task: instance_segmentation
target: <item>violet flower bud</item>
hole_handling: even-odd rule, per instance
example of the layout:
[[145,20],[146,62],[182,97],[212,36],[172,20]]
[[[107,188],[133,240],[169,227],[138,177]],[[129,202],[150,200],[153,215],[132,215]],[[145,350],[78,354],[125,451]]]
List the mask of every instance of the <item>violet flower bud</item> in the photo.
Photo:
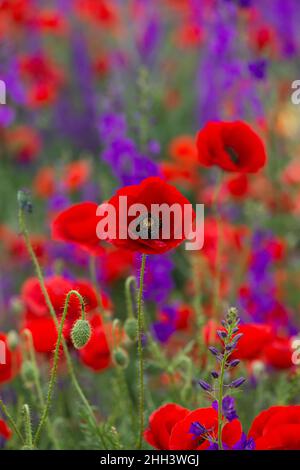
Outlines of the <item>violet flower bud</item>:
[[245,381],[246,379],[242,377],[239,378],[234,380],[229,386],[229,387],[233,388],[237,388],[241,386]]
[[228,363],[228,367],[233,368],[237,366],[240,362],[240,360],[238,359],[234,359],[236,360],[233,360]]
[[208,349],[214,356],[218,356],[219,354],[219,353],[218,349],[212,346],[211,345]]
[[226,332],[221,330],[217,330],[217,334],[221,340],[225,339],[227,337],[227,333]]
[[200,379],[198,382],[201,388],[204,390],[209,392],[213,390],[212,389],[211,385],[206,382],[205,381]]

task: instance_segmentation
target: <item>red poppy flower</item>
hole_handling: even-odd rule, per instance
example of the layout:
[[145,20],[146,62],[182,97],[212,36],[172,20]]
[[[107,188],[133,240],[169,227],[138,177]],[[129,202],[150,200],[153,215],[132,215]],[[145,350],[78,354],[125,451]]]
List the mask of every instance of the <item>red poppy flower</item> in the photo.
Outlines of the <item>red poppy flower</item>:
[[197,162],[197,149],[193,137],[188,135],[182,135],[173,139],[170,144],[169,148],[169,152],[172,158],[185,165],[186,166],[195,166]]
[[8,150],[14,155],[17,161],[24,163],[30,162],[34,160],[38,155],[41,149],[42,145],[41,139],[39,134],[32,128],[28,126],[19,126],[7,131],[6,140],[6,145],[8,146]]
[[[115,246],[130,250],[148,254],[156,254],[163,253],[179,245],[185,238],[185,232],[192,228],[190,227],[185,227],[185,206],[191,207],[190,202],[174,187],[168,184],[158,177],[149,177],[144,180],[138,185],[126,186],[121,189],[107,202],[115,208],[116,214],[116,238],[110,240]],[[146,208],[148,212],[140,215],[140,223],[135,228],[141,232],[146,231],[147,238],[142,236],[136,239],[132,239],[130,231],[130,224],[138,218],[134,216],[128,216],[127,225],[122,227],[122,221],[121,226],[127,234],[127,239],[119,239],[119,221],[123,214],[120,214],[120,199],[121,195],[127,197],[127,208],[134,204],[143,204]],[[181,213],[181,217],[177,220],[176,215],[170,217],[170,238],[163,238],[161,232],[164,222],[161,218],[157,221],[151,214],[151,205],[154,204],[160,205],[165,203],[169,208],[176,203]],[[149,232],[154,224],[157,228],[157,239],[151,239]],[[191,216],[194,218],[194,211]]]
[[267,364],[277,369],[287,369],[293,366],[292,357],[293,352],[292,345],[292,340],[289,338],[283,338],[277,337],[265,347],[263,352],[264,354],[264,359]]
[[90,339],[86,346],[79,350],[79,356],[82,362],[87,366],[93,370],[99,372],[105,369],[110,365],[111,361],[111,355],[109,346],[108,341],[107,334],[100,315],[96,314],[90,318],[90,324],[92,328],[92,334]]
[[260,413],[254,420],[249,431],[248,436],[253,438],[255,441],[257,450],[300,450],[300,405],[290,405],[288,406],[274,406]]
[[230,177],[226,183],[226,187],[228,191],[233,197],[238,198],[243,198],[248,192],[249,187],[247,175],[242,173],[242,174],[236,176]]
[[[196,422],[200,423],[207,431],[205,436],[216,439],[218,426],[218,414],[216,410],[211,407],[207,408],[202,408],[192,411],[175,404],[170,403],[159,408],[150,416],[149,425],[143,436],[147,442],[154,447],[161,450],[204,450],[208,448],[210,444],[209,440],[200,435],[197,439],[190,431],[191,425]],[[231,448],[241,439],[242,433],[242,429],[239,420],[235,419],[229,423],[226,423],[223,429],[222,440],[225,445]]]
[[273,340],[274,336],[272,329],[269,325],[261,324],[247,324],[243,325],[240,325],[238,334],[242,333],[243,335],[238,342],[236,348],[232,354],[231,359],[237,358],[243,360],[252,360],[256,359],[260,357],[264,348]]
[[[45,352],[52,348],[50,346],[56,343],[56,334],[54,330],[51,317],[37,278],[29,278],[22,286],[21,296],[26,308],[25,319],[25,326],[32,331],[35,346],[37,351],[41,352]],[[81,294],[84,299],[86,313],[94,310],[98,305],[96,294],[93,288],[88,281],[81,280],[72,282],[60,276],[53,276],[45,280],[45,285],[56,314],[59,319],[62,314],[65,302],[66,296],[70,290],[76,290]],[[78,298],[75,295],[70,298],[68,313],[66,318],[64,334],[67,339],[70,331],[75,320],[79,318],[81,314],[81,306]],[[43,330],[42,334],[44,337],[44,346],[41,342],[41,338],[39,338],[39,333]],[[43,329],[43,325],[48,325],[47,329]],[[45,320],[45,322],[37,322],[41,319]],[[45,319],[49,320],[47,324]]]
[[179,405],[173,403],[169,403],[160,407],[152,413],[149,419],[149,424],[148,428],[144,431],[144,438],[149,444],[157,449],[162,450],[169,450],[169,441],[171,432],[176,423],[181,420],[191,412],[189,410]]
[[56,326],[52,318],[44,317],[39,318],[29,318],[25,321],[24,325],[24,329],[28,329],[31,333],[34,347],[35,351],[42,353],[51,353],[54,351],[57,341],[58,334]]
[[233,122],[210,122],[197,134],[197,145],[199,162],[203,165],[208,167],[216,165],[227,171],[245,173],[254,173],[264,166],[266,161],[266,152],[262,140],[250,126],[240,120]]
[[[175,424],[172,430],[169,442],[169,450],[206,450],[210,445],[209,440],[204,438],[203,436],[197,439],[190,432],[191,424],[198,421],[207,431],[209,435],[215,439],[217,438],[218,422],[218,414],[216,410],[211,407],[207,408],[200,408],[191,412],[183,419]],[[242,429],[241,424],[238,419],[235,419],[230,422],[226,423],[222,432],[222,443],[231,449],[241,438],[242,434]]]
[[6,422],[1,419],[0,420],[0,437],[2,437],[7,440],[11,438],[12,434],[12,432],[8,426],[7,426]]
[[99,254],[103,252],[103,248],[100,246],[100,242],[96,232],[96,228],[99,218],[96,217],[97,204],[92,202],[86,202],[82,203],[76,204],[61,212],[52,222],[52,238],[56,240],[68,242],[76,244],[93,254]]
[[116,281],[129,275],[131,269],[134,263],[134,253],[131,251],[120,249],[110,246],[105,253],[99,259],[99,263],[101,271],[102,276],[107,283],[110,283]]
[[[19,371],[21,366],[21,353],[19,348],[11,350],[8,344],[6,334],[0,332],[0,346],[1,360],[4,354],[4,361],[0,361],[0,384],[11,381],[15,377]],[[2,362],[6,362],[3,365]]]
[[88,179],[90,175],[91,171],[91,166],[89,160],[81,160],[70,163],[66,166],[64,170],[63,179],[63,183],[67,190],[71,192],[77,190],[84,185]]
[[38,196],[43,198],[47,198],[51,197],[54,193],[55,189],[55,172],[53,167],[44,167],[39,170],[35,176],[33,186],[35,191]]

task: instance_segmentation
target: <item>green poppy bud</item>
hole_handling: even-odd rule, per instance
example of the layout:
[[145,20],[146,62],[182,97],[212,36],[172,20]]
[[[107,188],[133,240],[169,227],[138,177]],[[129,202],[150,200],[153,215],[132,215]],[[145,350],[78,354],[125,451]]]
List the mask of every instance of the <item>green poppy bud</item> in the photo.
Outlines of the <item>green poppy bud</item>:
[[71,334],[71,339],[73,344],[76,349],[80,349],[84,347],[88,342],[90,340],[91,334],[91,328],[89,322],[86,320],[81,319],[76,321],[72,329]]
[[10,350],[13,351],[18,347],[19,343],[19,338],[18,333],[14,330],[12,330],[8,332],[7,337],[7,343],[9,347]]
[[137,337],[137,320],[134,318],[129,318],[125,321],[124,328],[124,329],[126,333],[130,340],[135,341]]
[[35,366],[31,361],[27,360],[23,362],[21,369],[21,375],[26,385],[29,387],[34,383],[36,372]]
[[121,368],[125,368],[128,366],[129,362],[129,358],[127,352],[122,348],[118,348],[113,351],[113,359],[116,365],[120,366]]

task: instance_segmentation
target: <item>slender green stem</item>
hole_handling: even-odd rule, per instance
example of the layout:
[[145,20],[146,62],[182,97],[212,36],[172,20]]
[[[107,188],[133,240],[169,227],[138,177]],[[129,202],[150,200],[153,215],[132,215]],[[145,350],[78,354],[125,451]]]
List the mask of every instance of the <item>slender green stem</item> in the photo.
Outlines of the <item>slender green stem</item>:
[[[38,260],[34,251],[30,240],[28,231],[26,227],[24,215],[21,207],[19,210],[19,221],[20,229],[25,241],[26,246],[32,260],[40,285],[47,306],[50,314],[55,323],[57,330],[59,329],[59,323],[53,306],[47,290],[41,268]],[[62,344],[71,380],[74,387],[88,413],[90,421],[93,425],[102,445],[106,449],[105,441],[99,428],[98,428],[96,419],[92,408],[80,386],[76,376],[75,372],[64,336],[62,339]]]
[[219,380],[218,401],[218,449],[222,451],[222,435],[223,421],[222,412],[223,394],[224,380],[224,376],[226,360],[224,358],[222,361]]
[[[27,340],[29,352],[29,359],[33,365],[34,375],[33,380],[34,378],[34,383],[37,393],[37,395],[41,411],[45,406],[45,402],[44,398],[41,384],[40,380],[40,376],[35,353],[31,331],[26,329],[21,333],[25,336]],[[59,449],[60,446],[58,441],[56,438],[50,422],[47,420],[47,427],[50,439],[51,439],[54,445],[55,449]]]
[[33,377],[39,403],[41,407],[42,409],[44,405],[44,401],[43,394],[39,378],[39,372],[36,360],[35,352],[34,351],[32,335],[30,330],[26,329],[25,328],[22,332],[22,336],[26,337],[29,354],[29,359],[33,365],[34,377]]
[[137,445],[137,449],[141,449],[142,445],[143,434],[144,428],[144,403],[145,399],[144,384],[144,368],[143,353],[142,338],[144,322],[143,313],[143,290],[145,269],[146,259],[146,255],[143,253],[140,274],[140,279],[138,293],[137,298],[138,320],[137,324],[138,332],[137,330],[138,338],[138,349],[139,371],[139,431]]
[[136,289],[136,279],[134,276],[130,276],[126,279],[125,284],[125,295],[127,311],[127,318],[134,318],[134,310],[132,298],[131,288],[133,285]]
[[0,397],[0,406],[1,410],[8,421],[11,427],[24,445],[25,441],[20,431],[19,430],[17,425],[15,421],[9,412],[6,406],[2,400]]
[[81,295],[76,290],[72,290],[67,293],[58,333],[58,337],[54,353],[54,357],[53,364],[51,372],[46,401],[40,421],[34,438],[34,445],[36,446],[40,438],[41,432],[47,420],[48,415],[51,403],[53,392],[54,387],[56,379],[59,356],[60,349],[63,336],[63,331],[64,325],[68,311],[70,299],[72,295],[76,295],[78,298],[81,304],[82,319],[85,320],[84,301]]
[[33,448],[32,429],[30,408],[29,408],[28,404],[24,404],[23,407],[23,415],[25,434],[25,443],[26,449],[30,450],[34,449]]

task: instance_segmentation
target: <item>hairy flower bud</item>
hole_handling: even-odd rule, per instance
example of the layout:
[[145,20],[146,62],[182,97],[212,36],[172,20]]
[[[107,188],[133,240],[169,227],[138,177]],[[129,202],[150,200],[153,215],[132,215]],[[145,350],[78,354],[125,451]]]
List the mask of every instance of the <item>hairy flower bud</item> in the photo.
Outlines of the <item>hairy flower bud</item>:
[[23,189],[18,191],[17,196],[18,203],[21,210],[28,213],[31,213],[33,209],[31,198],[31,194],[29,190]]
[[71,334],[71,339],[73,344],[76,349],[80,349],[84,347],[88,342],[90,340],[91,334],[91,328],[89,322],[86,320],[81,319],[76,321],[72,329]]
[[31,361],[27,360],[23,362],[21,369],[21,376],[27,386],[29,387],[34,383],[36,371],[35,366]]
[[134,318],[128,318],[125,322],[124,326],[124,330],[130,340],[135,341],[137,337],[137,320]]
[[19,343],[19,338],[18,333],[14,330],[12,330],[8,332],[7,337],[7,342],[10,350],[13,351],[18,347]]
[[128,366],[129,362],[129,358],[127,352],[122,348],[118,348],[113,351],[113,359],[115,363],[119,366],[123,368],[125,368]]

